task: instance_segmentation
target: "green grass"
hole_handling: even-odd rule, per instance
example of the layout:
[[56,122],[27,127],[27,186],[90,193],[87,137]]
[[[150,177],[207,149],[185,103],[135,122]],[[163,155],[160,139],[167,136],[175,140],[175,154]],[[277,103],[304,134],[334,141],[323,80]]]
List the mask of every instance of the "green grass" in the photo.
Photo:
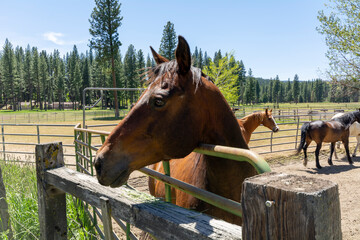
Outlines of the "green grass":
[[[0,165],[6,189],[7,202],[9,206],[9,210],[11,225],[14,237],[14,239],[40,239],[40,229],[38,217],[37,188],[35,167],[31,165],[5,164],[3,161]],[[72,196],[68,195],[66,199],[67,203],[68,239],[97,239],[99,238],[91,221],[81,205],[79,201],[74,200]],[[0,236],[2,239],[6,239],[4,234]]]

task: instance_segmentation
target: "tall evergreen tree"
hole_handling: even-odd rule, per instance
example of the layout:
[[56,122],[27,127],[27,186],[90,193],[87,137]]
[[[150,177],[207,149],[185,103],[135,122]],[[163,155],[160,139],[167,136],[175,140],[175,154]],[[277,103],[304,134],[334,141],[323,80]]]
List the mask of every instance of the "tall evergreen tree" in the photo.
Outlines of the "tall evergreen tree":
[[[130,88],[134,88],[138,87],[138,81],[137,66],[136,55],[136,51],[133,45],[129,45],[129,46],[124,58],[124,73],[126,82],[124,86]],[[132,90],[129,94],[129,99],[131,104],[135,101],[134,96],[135,96],[133,91]]]
[[300,91],[299,82],[299,78],[297,74],[295,74],[293,83],[292,90],[293,98],[296,104],[298,103],[298,99]]
[[[113,87],[116,88],[115,65],[115,57],[119,48],[121,45],[119,38],[118,29],[121,25],[122,18],[120,15],[120,7],[121,5],[118,0],[95,0],[95,6],[92,12],[90,21],[90,27],[89,31],[93,38],[90,41],[90,46],[94,49],[98,51],[99,57],[101,59],[104,61],[111,60],[111,64],[112,76]],[[118,118],[119,116],[119,111],[117,93],[118,92],[114,91],[115,111],[115,117]]]
[[169,21],[168,21],[166,25],[164,26],[163,35],[161,41],[159,50],[159,54],[168,59],[171,60],[175,58],[175,51],[177,44],[177,38],[174,26],[174,24]]
[[244,92],[245,98],[245,100],[246,104],[250,104],[254,102],[255,100],[255,78],[253,77],[251,67],[248,72],[248,76],[246,81],[245,94]]
[[24,71],[24,76],[25,100],[29,101],[30,103],[30,107],[32,110],[32,91],[33,87],[32,70],[32,59],[30,46],[28,45],[25,51]]
[[16,95],[15,91],[16,87],[16,66],[14,50],[12,44],[8,41],[10,40],[6,39],[5,44],[3,48],[2,63],[2,76],[4,84],[5,94],[5,101],[8,100],[12,101],[11,102],[12,108],[15,112],[16,108]]
[[274,81],[272,91],[272,99],[274,103],[279,103],[279,99],[280,89],[281,88],[280,83],[281,85],[280,80],[278,75],[277,75]]

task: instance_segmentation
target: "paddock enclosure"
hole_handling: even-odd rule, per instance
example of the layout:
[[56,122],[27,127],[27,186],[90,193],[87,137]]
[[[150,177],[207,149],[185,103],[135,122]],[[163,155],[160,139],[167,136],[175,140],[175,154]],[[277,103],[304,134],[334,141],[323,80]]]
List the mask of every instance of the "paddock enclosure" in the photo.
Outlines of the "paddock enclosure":
[[[64,153],[64,159],[67,166],[77,170],[88,175],[93,175],[92,162],[93,156],[96,150],[102,143],[109,130],[115,125],[114,123],[106,124],[102,124],[89,120],[87,124],[86,128],[80,128],[80,125],[75,126],[71,124],[62,124],[66,126],[55,124],[37,124],[21,123],[13,124],[9,123],[5,124],[1,124],[2,130],[1,146],[3,147],[1,152],[9,161],[8,154],[14,154],[35,156],[34,147],[40,143],[50,142],[55,139],[63,141]],[[260,127],[258,131],[254,132],[250,144],[251,149],[263,156],[267,156],[268,154],[289,153],[295,149],[297,143],[300,139],[300,133],[299,129],[304,121],[319,119],[328,119],[338,111],[330,110],[326,114],[316,115],[298,114],[300,115],[286,115],[282,113],[274,116],[280,128],[279,133],[273,133],[264,128]],[[193,212],[187,213],[182,209],[173,211],[177,214],[167,212],[165,215],[173,215],[177,218],[176,214],[188,216],[192,220],[177,220],[178,222],[166,219],[169,225],[179,225],[184,226],[183,222],[196,226],[189,230],[189,235],[180,235],[184,238],[177,239],[193,238],[199,231],[204,237],[195,236],[200,239],[213,238],[223,239],[229,229],[234,232],[236,236],[230,235],[229,238],[240,239],[244,234],[244,227],[237,230],[226,224],[226,228],[222,223],[215,222],[209,217],[205,220],[198,220],[202,223],[204,222],[215,223],[215,227],[211,225],[204,227],[212,231],[199,230],[199,223],[195,221]],[[106,223],[101,223],[102,215],[107,212],[114,212],[116,208],[124,205],[117,205],[112,203],[112,197],[107,197],[96,200],[81,199],[91,204],[95,201],[94,208],[90,207],[89,212],[99,224],[100,237],[106,237],[106,231],[109,233]],[[130,225],[135,226],[150,232],[156,232],[156,229],[152,229],[144,223],[139,223],[135,221],[139,216],[135,206],[144,204],[135,201],[129,204],[129,208],[136,212],[130,214],[126,217],[115,214],[114,222],[120,223],[130,239],[134,239],[134,235],[128,232]],[[258,214],[268,213],[273,211],[272,207],[278,202],[282,200],[280,197],[278,201],[268,200],[260,196],[259,207],[250,210]],[[57,170],[60,177],[53,181],[53,184],[66,181],[61,176],[76,176],[81,179],[93,179],[64,168],[60,168],[63,170]],[[131,189],[126,188],[125,192],[130,198],[134,196],[145,201],[154,201],[158,204],[164,204],[157,199],[135,192]],[[92,180],[89,180],[90,184],[83,187],[87,189],[90,186],[96,186],[96,188],[104,188]],[[79,186],[79,178],[73,182],[68,182],[72,186]],[[257,220],[261,222],[257,216],[252,219],[252,224],[256,224]],[[106,191],[97,194],[97,199],[105,195]],[[325,189],[335,191],[336,186],[329,184],[332,186]],[[158,177],[172,183],[166,176]],[[30,139],[30,143],[22,144],[26,138]],[[270,220],[265,227],[265,229],[272,225]],[[258,210],[265,205],[264,213]],[[284,180],[284,184],[289,182],[293,182],[293,180]],[[254,189],[264,186],[265,183],[262,183]],[[160,239],[168,238],[168,236],[159,236]],[[219,230],[221,233],[214,233],[214,229]],[[150,215],[149,219],[155,219],[154,215]],[[54,185],[55,187],[63,190],[61,186]],[[11,146],[15,146],[16,150],[12,151]],[[173,228],[169,232],[177,233]],[[21,133],[15,130],[22,128]],[[311,184],[318,180],[310,180]],[[276,216],[276,219],[280,218],[285,216]],[[32,158],[24,161],[33,161]],[[26,146],[29,150],[23,150]],[[279,175],[280,179],[285,176]],[[245,236],[243,239],[250,239]],[[161,205],[160,209],[165,208]],[[297,190],[300,188],[294,186]],[[254,199],[249,202],[253,203]],[[240,215],[243,211],[239,211]],[[21,141],[18,140],[19,136]],[[183,229],[177,230],[184,231]]]
[[[0,158],[5,159],[10,158],[19,161],[33,161],[35,153],[34,148],[36,144],[54,141],[59,141],[63,142],[66,164],[75,164],[75,154],[73,138],[74,134],[73,129],[77,123],[83,120],[83,116],[82,112],[65,112],[61,113],[48,113],[1,115],[0,120],[4,120],[0,124],[1,131],[0,135]],[[328,120],[335,114],[345,110],[336,108],[328,109],[304,109],[289,109],[273,110],[273,115],[280,129],[276,134],[262,126],[258,127],[252,135],[249,146],[252,150],[266,158],[280,154],[292,154],[300,140],[300,131],[301,125],[305,122],[315,120]],[[120,121],[111,119],[114,113],[107,110],[99,111],[86,111],[86,117],[85,128],[97,129],[103,131],[110,131]],[[243,109],[235,111],[237,119],[257,111],[263,111],[263,109]],[[101,144],[99,137],[94,137],[95,144]],[[356,142],[355,138],[350,137],[350,142],[352,145]],[[120,110],[120,116],[125,116],[125,110]],[[54,116],[58,116],[56,121],[54,121]],[[313,143],[309,149],[314,149]]]

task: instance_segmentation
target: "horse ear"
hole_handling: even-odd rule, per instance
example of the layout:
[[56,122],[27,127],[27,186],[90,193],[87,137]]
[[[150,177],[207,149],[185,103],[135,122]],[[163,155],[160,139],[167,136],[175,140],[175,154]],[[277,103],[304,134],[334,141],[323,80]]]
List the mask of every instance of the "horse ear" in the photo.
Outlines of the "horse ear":
[[185,74],[190,70],[191,66],[191,57],[190,48],[186,40],[182,36],[178,36],[178,45],[175,54],[177,62],[179,67],[179,71],[181,74]]
[[268,108],[266,108],[265,111],[265,115],[268,115]]
[[165,62],[169,62],[170,61],[166,58],[160,55],[150,46],[151,51],[154,59],[157,64],[160,64]]
[[270,113],[272,113],[272,109],[270,109]]

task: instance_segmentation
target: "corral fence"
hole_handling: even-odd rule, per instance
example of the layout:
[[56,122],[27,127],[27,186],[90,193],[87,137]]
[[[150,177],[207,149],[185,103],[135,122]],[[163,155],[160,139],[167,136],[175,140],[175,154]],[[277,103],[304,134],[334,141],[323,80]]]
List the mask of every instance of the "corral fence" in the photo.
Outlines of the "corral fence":
[[[35,153],[33,148],[36,144],[59,140],[63,142],[66,164],[75,164],[75,145],[73,141],[74,134],[73,129],[75,125],[69,124],[45,124],[23,123],[0,123],[1,132],[0,135],[0,156],[3,160],[12,158],[18,161],[22,161],[33,162],[33,158]],[[249,145],[249,147],[260,155],[294,151],[297,147],[300,140],[300,129],[303,123],[312,120],[329,120],[336,112],[342,112],[342,110],[337,110],[334,112],[329,111],[325,114],[318,115],[319,112],[300,115],[273,115],[280,129],[280,132],[274,133],[266,128],[262,127],[253,133]],[[103,129],[116,126],[118,124],[92,124],[84,126],[87,128],[103,130]],[[100,146],[102,143],[100,139],[100,135],[96,135],[93,139],[96,146]],[[350,137],[350,143],[355,143],[354,139]],[[311,144],[310,148],[316,147]],[[90,116],[86,115],[87,119]],[[81,114],[80,120],[83,116]]]
[[[3,114],[2,115],[0,111],[0,123],[24,124],[25,123],[41,123],[45,124],[51,122],[51,123],[58,122],[67,122],[71,121],[78,122],[83,119],[83,113],[80,111],[70,111],[64,110],[66,111],[58,111],[54,112],[50,111],[46,112],[30,112],[32,113],[26,112],[22,113],[20,112],[16,112],[13,114]],[[109,109],[100,110],[96,109],[98,110],[88,111],[86,117],[88,120],[97,119],[105,119],[110,118],[114,116],[114,111]],[[129,109],[119,109],[120,117],[124,117],[127,113]]]
[[[290,237],[294,239],[306,238],[311,239],[341,239],[340,206],[337,185],[329,181],[276,173],[267,173],[250,178],[244,182],[241,204],[241,211],[243,222],[242,227],[214,219],[204,214],[184,209],[125,187],[114,189],[99,185],[95,179],[89,175],[74,171],[64,167],[61,143],[37,145],[36,149],[40,229],[41,227],[41,239],[67,239],[67,227],[65,197],[66,192],[90,204],[96,212],[93,219],[102,220],[102,225],[99,224],[100,234],[103,239],[117,239],[112,230],[112,220],[129,223],[159,239],[285,239]],[[126,239],[134,239],[133,235],[129,234]],[[164,178],[171,179],[170,177],[163,175]],[[86,143],[76,143],[84,146]],[[94,214],[89,211],[89,215]]]

